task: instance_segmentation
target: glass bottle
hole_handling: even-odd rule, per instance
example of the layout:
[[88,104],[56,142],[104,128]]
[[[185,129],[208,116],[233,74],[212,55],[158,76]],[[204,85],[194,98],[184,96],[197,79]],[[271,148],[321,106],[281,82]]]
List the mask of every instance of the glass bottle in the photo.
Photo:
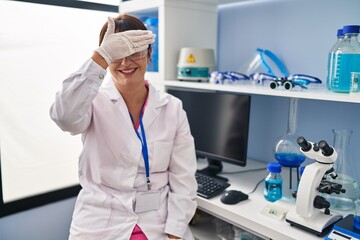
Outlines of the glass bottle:
[[327,180],[336,183],[341,184],[343,189],[347,192],[338,194],[332,193],[334,194],[324,196],[330,203],[330,208],[344,211],[351,210],[355,209],[355,202],[360,196],[360,192],[358,184],[354,177],[356,173],[354,171],[354,166],[353,168],[349,152],[350,142],[350,138],[353,131],[346,129],[333,129],[334,137],[334,147],[338,154],[337,160],[334,163],[333,167],[338,176],[335,180],[328,176]]
[[334,74],[336,66],[335,61],[336,52],[337,52],[341,43],[344,38],[343,29],[338,29],[337,34],[337,41],[332,47],[329,52],[328,59],[328,72],[326,85],[329,90],[331,90],[331,80]]
[[279,163],[271,162],[267,164],[267,170],[269,173],[265,179],[264,186],[264,196],[267,201],[274,202],[282,198],[282,188],[283,182],[280,174],[281,170],[281,166]]
[[335,92],[343,92],[347,93],[350,92],[351,72],[360,72],[360,44],[358,38],[360,26],[356,25],[349,25],[343,27],[344,38],[338,46],[338,48],[334,56],[335,60],[334,60],[336,68],[333,71],[331,79],[331,90]]
[[289,181],[285,181],[283,191],[284,200],[295,201],[295,200],[292,196],[292,192],[296,190],[299,180],[299,172],[298,168],[305,161],[305,156],[301,153],[300,148],[297,143],[298,136],[296,133],[297,124],[297,120],[298,98],[290,98],[289,108],[288,123],[287,133],[277,139],[275,144],[274,153],[276,160],[284,167],[289,167]]

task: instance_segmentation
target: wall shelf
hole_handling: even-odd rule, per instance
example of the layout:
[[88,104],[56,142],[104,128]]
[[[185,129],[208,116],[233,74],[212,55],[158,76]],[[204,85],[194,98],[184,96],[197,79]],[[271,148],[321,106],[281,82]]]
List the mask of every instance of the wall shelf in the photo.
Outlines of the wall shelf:
[[140,17],[158,17],[158,33],[157,37],[159,53],[159,70],[158,74],[150,73],[145,74],[146,79],[155,84],[158,89],[162,90],[164,85],[164,79],[175,79],[177,72],[176,68],[180,49],[184,47],[196,47],[216,49],[217,43],[217,0],[137,0],[133,1],[120,2],[119,7],[120,13],[124,13]]
[[300,90],[298,87],[290,91],[284,90],[273,90],[266,86],[262,86],[250,84],[226,85],[208,83],[200,82],[190,82],[174,80],[165,81],[165,87],[179,87],[195,89],[201,90],[220,91],[251,94],[260,95],[275,96],[280,97],[290,97],[304,99],[318,100],[331,101],[353,103],[360,103],[360,93],[356,94],[336,93],[327,90],[325,86],[320,86],[315,88],[311,88],[304,90]]

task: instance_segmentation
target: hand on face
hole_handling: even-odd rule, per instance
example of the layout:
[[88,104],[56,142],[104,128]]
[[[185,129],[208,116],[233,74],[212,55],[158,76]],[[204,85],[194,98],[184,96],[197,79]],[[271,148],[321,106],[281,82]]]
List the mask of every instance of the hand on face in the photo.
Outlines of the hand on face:
[[100,47],[96,50],[105,60],[109,64],[115,60],[123,58],[133,54],[133,53],[140,52],[147,49],[149,45],[154,42],[155,35],[151,31],[143,30],[130,30],[122,32],[114,33],[115,29],[115,24],[113,19],[109,17],[108,20],[108,27],[103,40]]

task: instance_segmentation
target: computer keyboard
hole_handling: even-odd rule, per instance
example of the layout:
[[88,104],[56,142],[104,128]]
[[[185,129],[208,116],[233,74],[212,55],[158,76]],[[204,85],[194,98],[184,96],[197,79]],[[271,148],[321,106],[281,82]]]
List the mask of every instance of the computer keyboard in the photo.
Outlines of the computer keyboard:
[[195,176],[197,181],[198,185],[197,195],[208,199],[213,197],[223,192],[226,188],[230,186],[230,184],[226,182],[210,176],[203,174],[200,172],[196,172]]

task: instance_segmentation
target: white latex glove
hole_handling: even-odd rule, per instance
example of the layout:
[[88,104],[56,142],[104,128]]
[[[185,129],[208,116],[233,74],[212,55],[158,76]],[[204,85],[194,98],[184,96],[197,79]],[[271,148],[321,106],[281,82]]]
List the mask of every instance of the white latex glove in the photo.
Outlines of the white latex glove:
[[117,59],[121,59],[130,55],[136,52],[142,51],[148,48],[149,44],[154,42],[155,35],[151,31],[141,30],[130,30],[122,32],[114,33],[115,29],[115,24],[113,18],[108,17],[108,27],[103,40],[99,48],[95,50],[97,52],[103,57],[108,65],[112,62]]

